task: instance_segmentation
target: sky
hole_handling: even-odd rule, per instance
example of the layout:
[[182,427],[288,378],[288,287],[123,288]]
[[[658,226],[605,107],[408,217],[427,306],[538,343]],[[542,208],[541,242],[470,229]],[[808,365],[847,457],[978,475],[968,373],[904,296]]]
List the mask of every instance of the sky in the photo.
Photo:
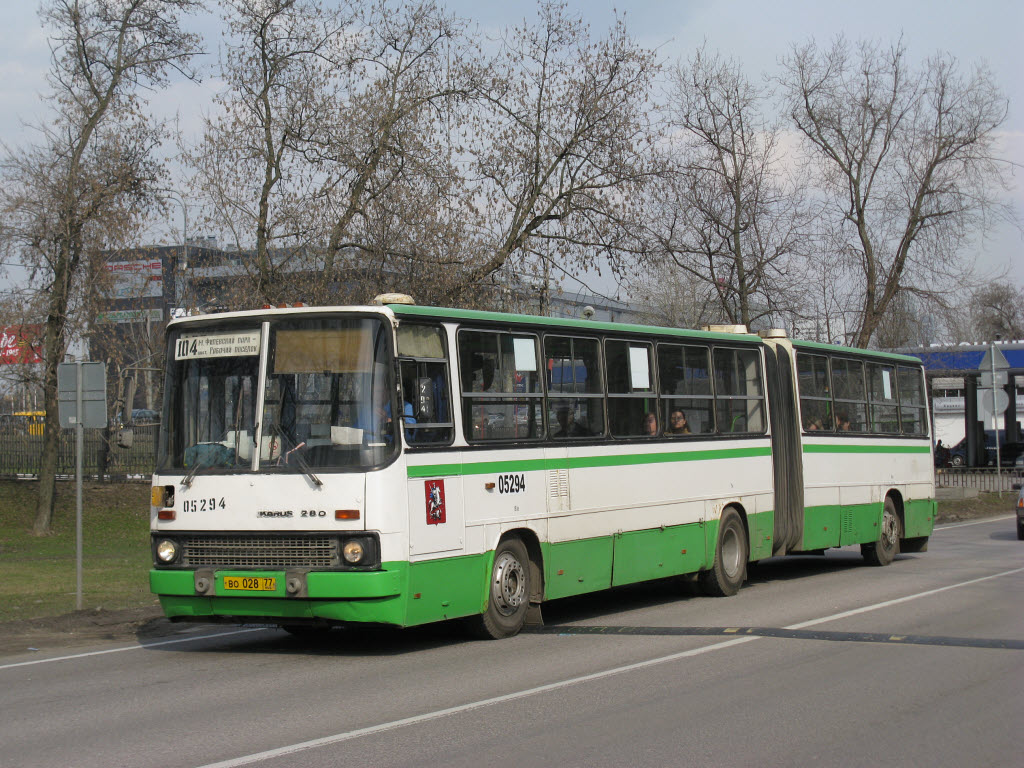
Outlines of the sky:
[[[855,3],[799,0],[750,1],[682,0],[661,3],[654,0],[568,0],[569,9],[582,15],[596,35],[609,27],[618,12],[634,37],[668,63],[689,57],[701,44],[739,61],[751,79],[778,73],[777,58],[787,53],[791,44],[814,40],[825,45],[841,34],[852,40],[868,39],[890,44],[901,37],[913,63],[941,51],[953,53],[965,67],[984,60],[1009,101],[1009,116],[1003,128],[1003,156],[1017,164],[1011,195],[1019,218],[1024,221],[1024,4],[1018,0],[976,0],[967,3],[944,0],[861,0]],[[40,95],[46,91],[45,75],[49,65],[49,49],[36,12],[37,5],[27,0],[4,0],[4,22],[0,29],[0,142],[12,150],[32,140],[32,130],[27,125],[44,115]],[[983,274],[1005,273],[1016,285],[1024,287],[1024,237],[1011,226],[1000,226],[986,242],[978,243],[974,255]],[[169,116],[177,115],[185,132],[194,131],[218,84],[209,76],[203,84],[178,84],[154,97],[154,111]],[[438,0],[450,10],[477,23],[484,31],[495,32],[534,15],[534,2],[489,2],[485,0]],[[214,15],[192,23],[207,36],[214,63],[218,34]],[[176,218],[167,221],[168,238],[181,227],[180,206],[174,206]]]

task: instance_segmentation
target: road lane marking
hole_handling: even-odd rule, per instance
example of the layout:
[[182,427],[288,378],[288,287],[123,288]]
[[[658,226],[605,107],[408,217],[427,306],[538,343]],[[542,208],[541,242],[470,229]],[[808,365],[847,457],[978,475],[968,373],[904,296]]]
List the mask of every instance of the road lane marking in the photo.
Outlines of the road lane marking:
[[563,636],[600,635],[669,636],[722,636],[749,635],[779,639],[790,639],[911,645],[924,645],[944,647],[962,647],[1007,650],[1024,650],[1024,640],[918,635],[898,635],[886,633],[810,630],[766,627],[685,627],[607,625],[553,625],[528,629],[529,634],[547,634]]
[[1017,516],[1014,514],[995,517],[991,517],[967,522],[957,523],[953,523],[934,527],[933,531],[935,532],[948,530],[993,522],[999,522],[1013,519]]
[[222,637],[258,631],[263,631],[267,628],[251,628],[219,633],[166,640],[102,650],[33,660],[0,665],[0,670],[13,668],[103,655],[122,652],[146,649],[154,647]]
[[[759,635],[744,635],[727,641],[630,664],[506,694],[332,735],[222,761],[202,765],[197,768],[236,768],[262,761],[284,757],[319,747],[329,746],[351,740],[474,710],[505,703],[674,661],[698,656],[760,639]],[[788,626],[785,630],[795,630],[929,596],[950,590],[1022,572],[1024,567],[943,587]]]
[[1024,567],[973,579],[955,584],[929,590],[867,606],[788,626],[784,629],[802,629],[823,623],[864,613],[878,609],[885,608],[920,598],[929,596],[998,578],[1024,572]]
[[448,716],[520,699],[586,682],[598,680],[625,672],[641,669],[666,662],[699,655],[756,640],[757,636],[745,636],[716,644],[577,677],[511,693],[367,727],[241,757],[204,765],[199,768],[233,768],[264,760],[286,756],[318,747],[332,745],[364,736],[371,735]]

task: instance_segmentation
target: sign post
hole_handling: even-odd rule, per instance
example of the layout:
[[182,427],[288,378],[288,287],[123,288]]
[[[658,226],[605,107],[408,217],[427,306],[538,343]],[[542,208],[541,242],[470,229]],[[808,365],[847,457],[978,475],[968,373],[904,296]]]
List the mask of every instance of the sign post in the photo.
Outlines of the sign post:
[[61,428],[75,427],[76,433],[76,610],[82,610],[82,485],[84,442],[84,428],[103,428],[106,424],[106,377],[105,364],[98,362],[79,362],[58,364],[58,417]]
[[982,371],[983,386],[987,387],[984,407],[987,412],[991,401],[992,424],[996,451],[997,486],[1001,498],[1002,491],[1001,474],[1001,449],[999,437],[998,422],[999,414],[1004,412],[1008,404],[1008,398],[1004,390],[1000,389],[1001,384],[1005,384],[1007,377],[1006,371],[1010,366],[1001,350],[992,341],[978,368]]

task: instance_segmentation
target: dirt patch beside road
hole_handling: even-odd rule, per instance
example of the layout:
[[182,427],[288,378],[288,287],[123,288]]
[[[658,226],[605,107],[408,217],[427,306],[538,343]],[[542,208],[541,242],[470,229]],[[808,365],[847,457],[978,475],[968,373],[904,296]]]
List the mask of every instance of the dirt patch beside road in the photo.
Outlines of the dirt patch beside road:
[[187,629],[186,625],[175,625],[167,620],[158,606],[117,610],[82,610],[58,616],[0,623],[0,656],[36,651],[71,650],[78,648],[101,645],[109,641],[130,643],[172,635]]

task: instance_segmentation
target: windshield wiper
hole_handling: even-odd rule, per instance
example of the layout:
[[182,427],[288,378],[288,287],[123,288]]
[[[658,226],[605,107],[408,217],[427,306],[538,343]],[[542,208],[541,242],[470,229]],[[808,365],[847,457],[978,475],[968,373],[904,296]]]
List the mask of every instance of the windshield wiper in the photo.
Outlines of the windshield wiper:
[[[302,442],[287,451],[282,451],[281,457],[278,460],[278,465],[288,466],[289,456],[293,456],[297,464],[304,474],[318,487],[322,487],[323,483],[312,470],[310,466],[299,452],[301,448],[305,447],[306,443]],[[285,444],[293,444],[278,424],[271,424],[271,430],[281,437],[283,449]]]
[[287,466],[287,456],[294,452],[294,457],[300,468],[315,485],[322,486],[322,482],[312,470],[309,464],[298,451],[305,446],[305,442],[302,442],[285,455],[285,463]]
[[198,460],[182,481],[182,487],[186,488],[190,488],[193,480],[196,475],[201,468],[208,468],[213,465],[205,464]]

